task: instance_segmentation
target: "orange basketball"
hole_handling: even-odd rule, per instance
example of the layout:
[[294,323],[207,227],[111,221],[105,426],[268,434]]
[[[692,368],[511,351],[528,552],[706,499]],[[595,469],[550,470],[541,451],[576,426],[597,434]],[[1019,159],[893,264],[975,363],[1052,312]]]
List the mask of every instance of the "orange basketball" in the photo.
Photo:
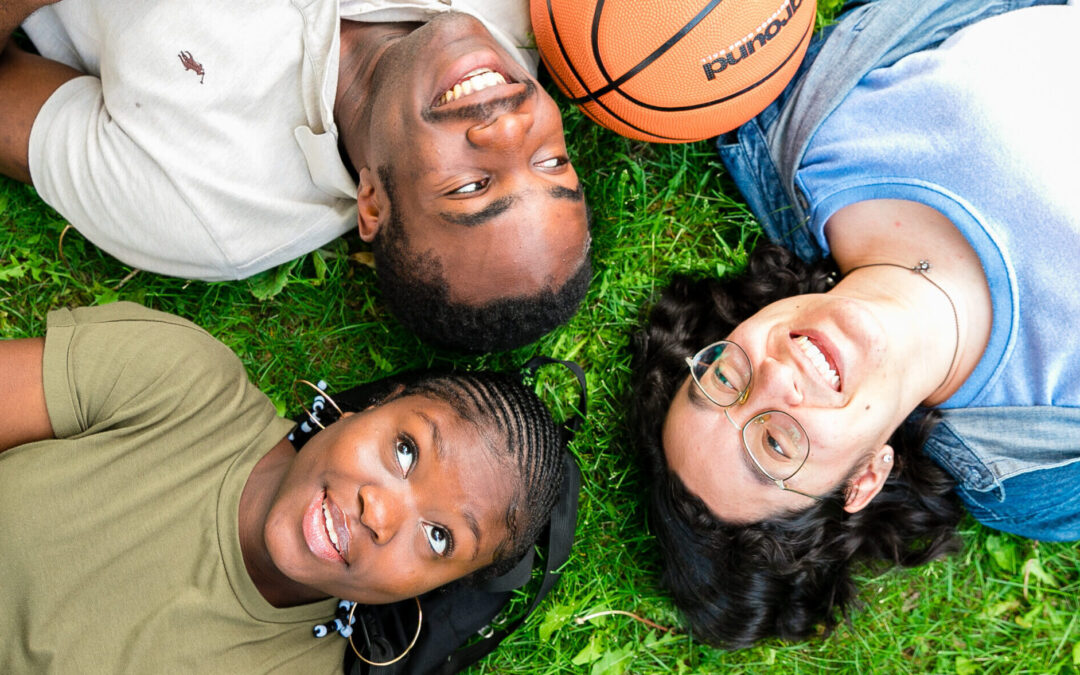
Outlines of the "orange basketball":
[[531,19],[541,57],[560,89],[594,121],[626,137],[653,142],[688,142],[715,136],[737,127],[764,109],[783,89],[798,68],[812,34],[817,0],[531,0]]

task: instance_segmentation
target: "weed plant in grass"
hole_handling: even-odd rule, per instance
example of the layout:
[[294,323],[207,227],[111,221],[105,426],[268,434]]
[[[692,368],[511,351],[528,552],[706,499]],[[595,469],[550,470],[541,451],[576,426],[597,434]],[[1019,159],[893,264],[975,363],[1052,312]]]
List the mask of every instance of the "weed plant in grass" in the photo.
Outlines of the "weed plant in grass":
[[[707,143],[671,146],[641,144],[617,137],[568,109],[565,114],[570,149],[594,213],[595,276],[584,305],[571,322],[534,345],[505,354],[469,357],[439,352],[422,344],[390,318],[374,290],[373,271],[349,257],[363,247],[356,237],[347,237],[300,260],[247,281],[222,283],[188,282],[130,270],[70,230],[60,242],[65,223],[26,187],[0,178],[0,338],[40,335],[50,308],[130,300],[190,318],[221,338],[240,355],[254,381],[284,413],[298,409],[289,392],[295,378],[326,379],[337,389],[401,370],[436,365],[513,369],[537,352],[579,361],[589,374],[590,420],[572,447],[584,475],[577,542],[559,588],[504,646],[474,669],[476,673],[946,673],[1080,673],[1080,557],[1074,544],[1040,544],[987,530],[968,519],[962,531],[962,553],[912,571],[862,572],[862,605],[831,638],[794,645],[772,642],[736,653],[705,648],[683,633],[658,630],[612,610],[630,612],[663,626],[678,627],[679,615],[658,585],[659,555],[645,521],[644,487],[624,426],[629,377],[628,337],[642,320],[646,306],[675,271],[719,276],[740,270],[761,232]],[[559,415],[574,401],[573,386],[558,373],[541,376],[537,386]],[[822,2],[825,12],[835,11],[836,2]]]

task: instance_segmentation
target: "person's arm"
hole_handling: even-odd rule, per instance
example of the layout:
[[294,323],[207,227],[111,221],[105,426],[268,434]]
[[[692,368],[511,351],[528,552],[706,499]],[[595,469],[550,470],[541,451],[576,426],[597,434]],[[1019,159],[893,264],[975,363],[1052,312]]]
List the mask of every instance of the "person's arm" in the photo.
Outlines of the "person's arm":
[[10,40],[12,33],[32,12],[46,5],[52,4],[57,0],[4,0],[0,5],[0,172],[25,183],[31,183],[27,155],[31,128],[39,110],[52,93],[63,83],[79,75],[79,72],[65,65],[19,50]]
[[21,444],[54,437],[46,406],[42,369],[45,342],[43,338],[0,341],[0,452]]
[[42,106],[59,86],[81,74],[71,67],[22,51],[9,42],[0,53],[0,173],[26,183],[31,183],[28,161],[28,153],[30,133],[35,119]]
[[16,28],[32,13],[37,9],[48,4],[51,4],[57,0],[5,0],[0,6],[0,49],[5,47]]

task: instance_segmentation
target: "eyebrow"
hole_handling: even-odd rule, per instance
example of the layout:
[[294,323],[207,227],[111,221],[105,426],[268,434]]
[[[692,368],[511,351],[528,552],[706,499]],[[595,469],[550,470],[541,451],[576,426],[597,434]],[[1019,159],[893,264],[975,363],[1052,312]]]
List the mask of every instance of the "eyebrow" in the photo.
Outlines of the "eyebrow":
[[[687,394],[689,402],[696,408],[701,409],[708,409],[715,408],[720,409],[720,407],[705,397],[691,377],[687,389]],[[720,410],[721,415],[724,412]]]
[[475,545],[472,560],[476,560],[479,555],[481,548],[481,543],[482,537],[478,522],[472,512],[466,508],[463,511],[463,516],[475,539]]
[[556,198],[565,199],[577,202],[583,201],[584,197],[581,183],[578,183],[574,189],[570,189],[562,186],[553,186],[548,191],[549,195]]
[[467,227],[473,227],[484,224],[507,211],[517,199],[516,195],[508,195],[495,200],[480,210],[470,213],[463,213],[441,212],[440,217],[450,223]]
[[[440,429],[432,417],[423,411],[417,411],[417,415],[426,422],[429,427],[435,449],[436,455],[441,461],[445,455],[445,447]],[[464,506],[462,512],[462,516],[475,539],[475,546],[472,558],[474,560],[478,557],[481,547],[482,534],[477,520],[468,506]]]
[[440,430],[433,418],[423,411],[417,411],[416,413],[421,419],[425,421],[429,428],[437,458],[442,459],[444,455],[444,445]]
[[[474,227],[485,224],[509,210],[518,199],[517,195],[512,194],[497,199],[478,211],[467,213],[440,212],[439,217],[452,224],[468,227]],[[573,189],[560,186],[552,186],[547,191],[550,196],[557,199],[563,199],[578,202],[584,201],[583,189],[580,183]]]

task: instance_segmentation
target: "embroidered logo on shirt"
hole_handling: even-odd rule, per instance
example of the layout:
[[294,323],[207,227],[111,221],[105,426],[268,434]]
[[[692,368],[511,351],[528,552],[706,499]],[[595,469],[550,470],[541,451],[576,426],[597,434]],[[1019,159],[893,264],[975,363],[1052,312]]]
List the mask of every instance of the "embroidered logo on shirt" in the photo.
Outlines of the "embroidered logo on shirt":
[[200,77],[200,84],[203,83],[205,72],[203,65],[195,60],[189,51],[180,51],[178,56],[185,70],[190,70]]

